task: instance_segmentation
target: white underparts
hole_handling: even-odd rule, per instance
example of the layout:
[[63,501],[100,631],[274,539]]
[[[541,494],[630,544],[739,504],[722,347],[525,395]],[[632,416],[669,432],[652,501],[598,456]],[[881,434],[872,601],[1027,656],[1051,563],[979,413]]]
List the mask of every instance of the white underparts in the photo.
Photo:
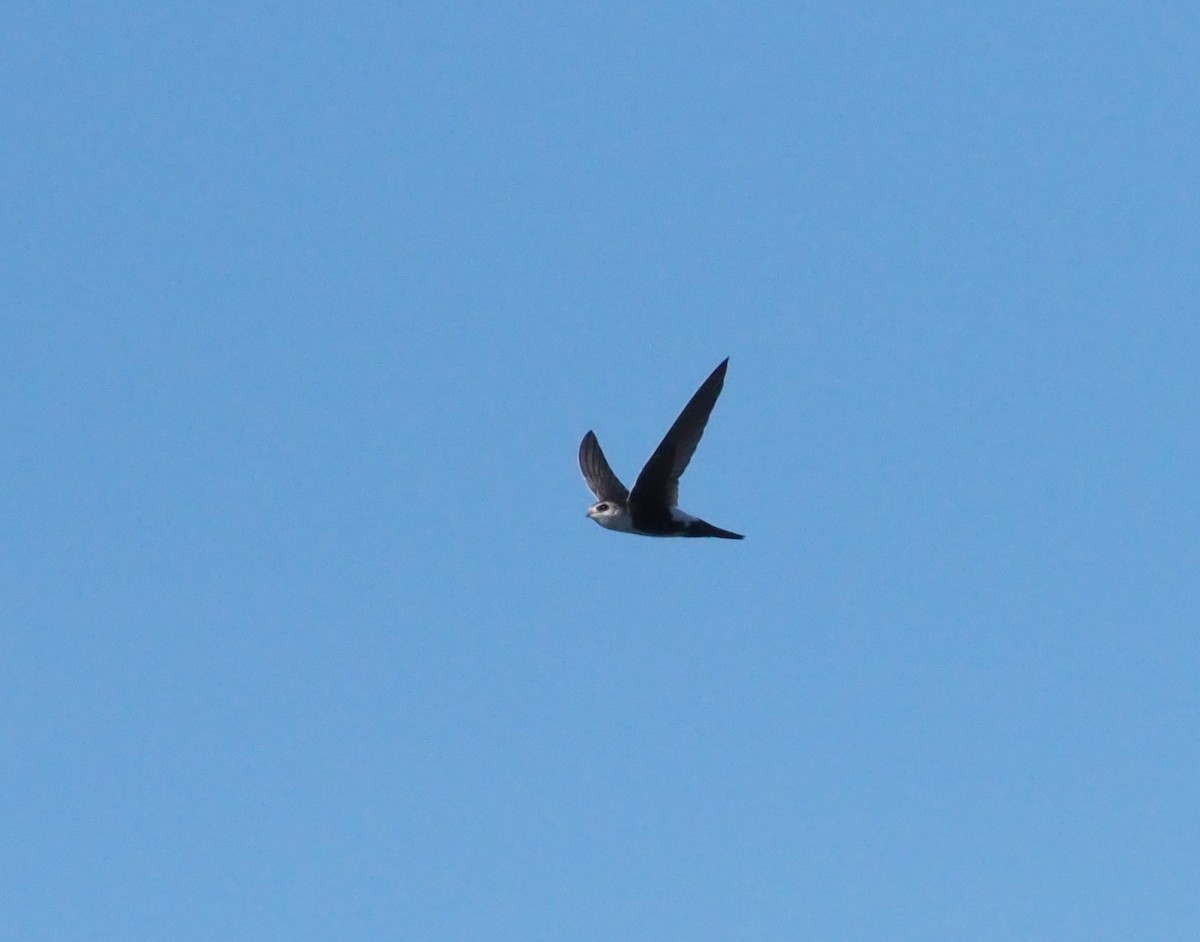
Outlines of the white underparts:
[[677,507],[672,507],[670,510],[671,517],[675,522],[687,524],[695,522],[700,519],[682,511]]

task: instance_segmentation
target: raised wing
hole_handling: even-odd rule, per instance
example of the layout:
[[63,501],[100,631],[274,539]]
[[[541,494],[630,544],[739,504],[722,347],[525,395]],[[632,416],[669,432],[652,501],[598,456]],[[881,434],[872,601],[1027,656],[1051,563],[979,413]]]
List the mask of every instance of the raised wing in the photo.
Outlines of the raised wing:
[[593,432],[589,431],[582,440],[579,451],[579,462],[582,473],[589,488],[599,500],[617,502],[623,505],[628,501],[629,492],[610,468]]
[[699,388],[680,414],[637,478],[631,496],[632,504],[647,508],[676,506],[678,498],[678,481],[691,459],[703,434],[710,414],[722,389],[728,362],[727,358],[720,363]]

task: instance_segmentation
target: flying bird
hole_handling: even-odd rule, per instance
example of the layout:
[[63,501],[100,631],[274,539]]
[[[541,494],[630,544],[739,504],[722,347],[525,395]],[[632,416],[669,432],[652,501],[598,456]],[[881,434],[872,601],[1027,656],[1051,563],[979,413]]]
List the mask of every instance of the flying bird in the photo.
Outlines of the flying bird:
[[690,462],[704,431],[710,414],[722,389],[728,362],[727,357],[714,370],[691,398],[641,471],[631,491],[627,490],[611,469],[592,430],[585,435],[579,448],[579,463],[586,483],[597,499],[586,515],[606,529],[646,536],[712,537],[741,540],[743,535],[721,529],[682,511],[677,507],[679,479]]

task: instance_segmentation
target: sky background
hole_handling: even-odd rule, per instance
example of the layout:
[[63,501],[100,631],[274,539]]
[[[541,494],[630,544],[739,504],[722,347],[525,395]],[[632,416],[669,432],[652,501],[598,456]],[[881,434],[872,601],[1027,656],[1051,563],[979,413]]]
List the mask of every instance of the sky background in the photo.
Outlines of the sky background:
[[[815,940],[1190,940],[1200,938],[1200,317],[1200,13],[1194,3],[815,3],[240,4],[8,3],[1,15],[0,412],[0,936],[8,939]],[[700,381],[728,355],[728,381],[682,489],[682,507],[747,540],[641,540],[597,528],[575,458],[589,428],[628,484]]]

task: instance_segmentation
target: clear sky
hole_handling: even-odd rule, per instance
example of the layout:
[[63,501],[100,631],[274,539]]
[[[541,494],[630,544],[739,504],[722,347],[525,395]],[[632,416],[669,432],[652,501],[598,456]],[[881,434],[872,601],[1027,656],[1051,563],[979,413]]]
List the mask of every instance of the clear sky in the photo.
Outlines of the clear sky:
[[[1200,938],[1200,316],[1200,9],[1193,3],[818,3],[9,3],[1,15],[0,504],[0,937],[16,940],[246,939],[563,940],[1189,940]],[[726,388],[682,487],[681,506],[747,540],[651,540],[610,533],[590,523],[575,451],[591,428],[628,484],[697,385],[728,355]]]

